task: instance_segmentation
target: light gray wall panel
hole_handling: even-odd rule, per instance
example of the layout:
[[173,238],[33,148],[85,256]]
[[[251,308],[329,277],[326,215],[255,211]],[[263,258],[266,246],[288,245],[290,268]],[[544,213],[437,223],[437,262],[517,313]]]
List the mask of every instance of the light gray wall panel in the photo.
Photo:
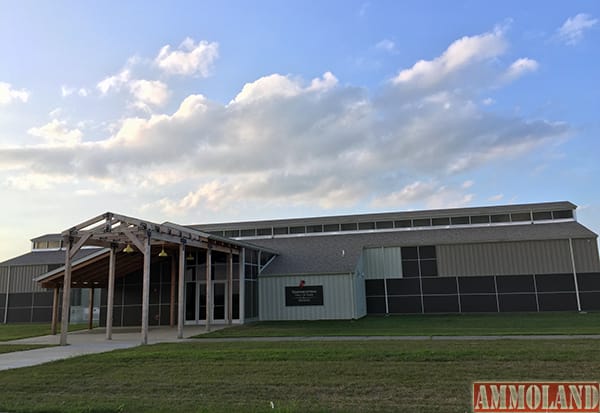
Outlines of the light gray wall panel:
[[447,276],[506,275],[533,274],[567,273],[571,272],[571,266],[569,246],[567,240],[547,240],[543,241],[504,242],[492,243],[443,245],[437,246],[438,262],[438,269],[440,276]]
[[379,247],[375,248],[368,248],[363,250],[363,269],[366,279],[395,278],[400,278],[402,274],[401,251],[400,247]]
[[377,278],[382,278],[384,270],[383,248],[369,248],[363,250],[363,268],[366,279]]
[[386,247],[383,252],[384,256],[384,273],[387,278],[397,278],[402,276],[401,251],[401,247]]
[[598,251],[598,245],[596,239],[576,239],[572,241],[573,243],[573,249],[576,267],[576,271],[579,273],[584,272],[600,272],[600,263]]
[[[354,274],[338,274],[330,275],[321,275],[283,276],[259,276],[259,315],[261,320],[308,320],[331,319],[350,319],[355,318],[355,306],[352,299],[356,294]],[[308,285],[323,285],[323,306],[285,306],[285,287],[295,287],[299,285],[302,279]],[[364,289],[362,295],[364,296]]]

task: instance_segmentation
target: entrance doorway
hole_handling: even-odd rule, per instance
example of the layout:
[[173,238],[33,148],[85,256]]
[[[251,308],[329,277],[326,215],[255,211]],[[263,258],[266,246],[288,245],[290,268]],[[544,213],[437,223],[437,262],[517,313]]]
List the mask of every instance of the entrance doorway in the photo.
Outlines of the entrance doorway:
[[[203,279],[202,281],[187,281],[185,284],[185,323],[190,325],[197,324],[206,324],[206,283]],[[211,323],[225,323],[227,319],[228,300],[227,295],[226,281],[212,280],[212,300],[213,307]]]

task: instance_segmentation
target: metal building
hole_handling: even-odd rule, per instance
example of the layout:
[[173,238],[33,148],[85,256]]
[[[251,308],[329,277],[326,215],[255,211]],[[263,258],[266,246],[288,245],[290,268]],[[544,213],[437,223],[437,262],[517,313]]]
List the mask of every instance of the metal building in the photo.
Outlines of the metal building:
[[[600,311],[600,264],[596,234],[577,221],[576,206],[568,201],[543,203],[435,210],[182,226],[169,223],[159,224],[109,213],[102,215],[63,232],[58,238],[77,246],[99,246],[104,248],[69,250],[78,254],[68,259],[73,290],[93,287],[102,291],[100,303],[100,323],[114,325],[164,325],[242,323],[253,320],[354,319],[370,314],[440,313],[543,311]],[[28,313],[31,320],[41,317],[42,310],[34,311],[37,293],[46,293],[44,320],[52,318],[51,292],[44,292],[43,288],[53,289],[55,298],[62,289],[66,274],[65,250],[59,246],[54,260],[43,268],[16,277],[15,259],[1,265],[5,273],[9,262],[13,285],[29,282],[32,306]],[[36,278],[41,287],[32,285],[32,274],[46,272]],[[6,289],[6,276],[0,274],[0,288]],[[110,285],[111,264],[115,275],[114,286]]]

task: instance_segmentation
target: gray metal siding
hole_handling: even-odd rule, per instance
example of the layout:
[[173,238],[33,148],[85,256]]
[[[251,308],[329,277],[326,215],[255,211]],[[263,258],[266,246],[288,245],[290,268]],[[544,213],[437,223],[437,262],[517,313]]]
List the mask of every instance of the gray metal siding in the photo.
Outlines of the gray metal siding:
[[600,262],[598,250],[598,245],[596,239],[575,239],[572,241],[576,270],[578,273],[587,272],[600,272]]
[[[531,274],[544,274],[567,273],[572,272],[569,244],[567,240],[546,240],[540,241],[504,242],[492,243],[444,245],[438,245],[437,250],[438,271],[440,276],[510,275]],[[580,260],[587,262],[590,257],[581,257]]]
[[363,251],[364,265],[363,269],[366,279],[391,278],[400,278],[402,275],[401,247],[382,247],[380,248],[368,248]]
[[[260,304],[259,310],[260,320],[308,320],[331,319],[349,319],[356,318],[354,314],[353,295],[354,274],[332,274],[293,276],[265,276],[259,277],[259,288]],[[307,285],[323,285],[323,306],[305,306],[285,307],[285,287],[298,286],[303,279]]]
[[[10,282],[9,291],[10,293],[33,292],[42,292],[47,290],[40,287],[38,283],[34,282],[33,278],[48,271],[48,265],[26,265],[22,266],[10,266]],[[0,267],[0,292],[6,292],[9,269],[8,265],[7,266]]]

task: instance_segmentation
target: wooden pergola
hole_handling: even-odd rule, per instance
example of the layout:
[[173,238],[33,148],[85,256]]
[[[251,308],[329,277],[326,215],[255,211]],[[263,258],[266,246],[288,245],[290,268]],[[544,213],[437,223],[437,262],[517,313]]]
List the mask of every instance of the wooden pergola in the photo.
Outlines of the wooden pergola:
[[[118,214],[107,212],[77,225],[63,232],[65,252],[65,268],[50,273],[38,280],[46,288],[54,288],[54,294],[52,318],[52,331],[56,332],[58,317],[59,288],[63,288],[61,322],[60,345],[66,345],[70,308],[70,287],[107,288],[106,339],[112,339],[112,330],[116,266],[118,260],[121,275],[138,269],[141,263],[143,276],[141,342],[146,345],[148,340],[150,280],[150,269],[152,260],[158,256],[158,251],[177,251],[178,265],[173,259],[171,269],[171,326],[174,321],[175,284],[178,286],[177,337],[183,338],[184,310],[184,285],[186,248],[206,250],[206,328],[210,329],[213,308],[211,300],[211,251],[219,251],[227,254],[227,283],[230,297],[232,293],[233,254],[244,256],[244,243],[213,235],[171,223],[158,224]],[[97,246],[105,248],[81,260],[77,265],[77,280],[72,280],[73,259],[76,253],[84,246]],[[137,249],[142,255],[127,252]],[[239,279],[243,285],[243,269]],[[232,311],[230,307],[229,316],[230,323]],[[175,280],[178,271],[178,282]]]

